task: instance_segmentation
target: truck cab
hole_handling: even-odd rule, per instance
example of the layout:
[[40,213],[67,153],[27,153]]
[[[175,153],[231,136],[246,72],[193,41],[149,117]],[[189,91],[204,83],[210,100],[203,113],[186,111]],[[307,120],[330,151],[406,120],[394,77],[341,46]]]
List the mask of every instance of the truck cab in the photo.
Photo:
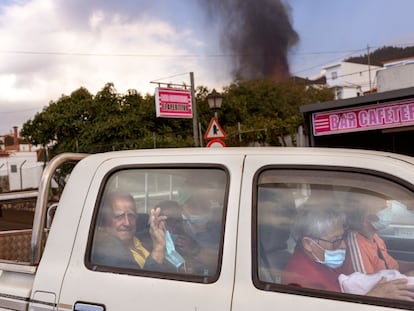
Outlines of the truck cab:
[[[283,273],[293,254],[301,245],[295,234],[295,223],[311,201],[319,206],[335,207],[346,216],[351,212],[350,201],[361,193],[368,194],[368,198],[381,198],[384,207],[391,211],[389,225],[378,233],[387,247],[387,251],[395,260],[408,263],[414,262],[414,221],[413,203],[414,193],[414,158],[394,154],[357,150],[306,148],[195,148],[189,149],[145,150],[113,152],[84,156],[73,170],[62,194],[42,248],[37,249],[39,237],[36,232],[43,232],[47,223],[47,212],[36,213],[32,238],[32,258],[30,262],[12,262],[0,259],[0,308],[16,310],[130,310],[141,308],[179,310],[273,310],[279,307],[297,310],[312,306],[320,310],[376,310],[380,308],[413,309],[413,303],[405,300],[349,293],[300,284],[285,284]],[[165,218],[165,229],[170,240],[162,267],[133,264],[135,256],[123,261],[131,254],[122,250],[108,237],[107,210],[107,197],[117,193],[128,194],[133,200],[134,215],[121,215],[129,225],[119,226],[120,230],[134,229],[134,238],[150,255],[152,244],[149,222],[152,210],[159,207]]]

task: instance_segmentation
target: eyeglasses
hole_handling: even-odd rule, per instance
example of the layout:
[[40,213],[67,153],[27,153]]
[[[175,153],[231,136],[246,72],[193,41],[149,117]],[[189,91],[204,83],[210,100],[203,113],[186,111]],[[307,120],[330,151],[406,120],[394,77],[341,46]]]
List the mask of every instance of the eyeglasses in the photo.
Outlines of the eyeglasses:
[[332,247],[333,248],[335,249],[339,248],[344,241],[346,237],[346,234],[344,234],[341,238],[337,239],[338,240],[330,241],[325,239],[319,238],[315,238],[318,242],[319,245],[319,241],[323,241],[329,243],[331,243]]

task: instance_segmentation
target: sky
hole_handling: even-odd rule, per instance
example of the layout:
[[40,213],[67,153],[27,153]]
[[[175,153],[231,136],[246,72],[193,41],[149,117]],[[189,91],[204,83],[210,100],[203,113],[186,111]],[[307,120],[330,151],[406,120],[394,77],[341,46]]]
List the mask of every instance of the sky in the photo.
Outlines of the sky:
[[[56,101],[63,95],[68,95],[83,86],[94,95],[109,82],[113,83],[118,93],[125,94],[128,89],[135,89],[142,94],[152,94],[159,83],[190,84],[190,72],[194,73],[195,85],[201,85],[220,90],[234,81],[234,50],[229,50],[228,31],[232,29],[245,30],[246,20],[232,11],[245,1],[252,1],[259,6],[258,12],[273,16],[274,21],[281,17],[271,10],[274,4],[282,1],[291,26],[297,37],[286,52],[291,75],[313,78],[319,75],[323,67],[340,61],[348,57],[362,55],[381,47],[389,45],[403,47],[414,45],[414,0],[162,0],[0,0],[0,135],[10,133],[14,126],[22,127],[23,123],[31,119],[52,101]],[[225,7],[226,2],[233,13],[226,23],[225,15],[221,13],[221,19],[216,17]],[[288,31],[284,29],[275,30],[279,34]],[[249,50],[256,48],[253,43]]]

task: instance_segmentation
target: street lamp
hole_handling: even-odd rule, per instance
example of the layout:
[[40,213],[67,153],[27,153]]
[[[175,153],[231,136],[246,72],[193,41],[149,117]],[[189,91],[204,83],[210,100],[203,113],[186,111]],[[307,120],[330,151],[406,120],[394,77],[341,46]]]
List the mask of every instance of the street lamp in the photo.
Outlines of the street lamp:
[[207,95],[207,97],[209,108],[213,110],[214,112],[215,117],[217,120],[217,109],[218,111],[221,107],[222,103],[222,97],[220,93],[218,93],[214,88],[211,93]]

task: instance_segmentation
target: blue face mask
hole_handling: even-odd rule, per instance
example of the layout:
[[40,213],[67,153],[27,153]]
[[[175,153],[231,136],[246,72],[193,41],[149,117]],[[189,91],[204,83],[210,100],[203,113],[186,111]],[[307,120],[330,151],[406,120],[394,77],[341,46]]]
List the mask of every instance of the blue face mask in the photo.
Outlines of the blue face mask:
[[175,245],[177,238],[177,234],[174,234],[170,232],[169,233],[171,237],[172,241],[174,244]]
[[165,256],[166,260],[172,264],[177,269],[184,265],[185,261],[183,257],[175,250],[175,247],[172,236],[168,230],[165,231],[166,248],[166,252]]
[[378,220],[374,222],[372,222],[372,226],[378,231],[386,229],[391,223],[392,221],[393,216],[393,212],[391,207],[388,207],[378,212],[376,215],[378,218]]
[[324,251],[324,261],[319,260],[314,254],[314,256],[317,262],[321,263],[330,268],[335,269],[339,267],[344,263],[346,254],[346,250],[344,249],[330,250],[326,250],[321,247],[318,243],[312,240],[314,243],[316,245]]

